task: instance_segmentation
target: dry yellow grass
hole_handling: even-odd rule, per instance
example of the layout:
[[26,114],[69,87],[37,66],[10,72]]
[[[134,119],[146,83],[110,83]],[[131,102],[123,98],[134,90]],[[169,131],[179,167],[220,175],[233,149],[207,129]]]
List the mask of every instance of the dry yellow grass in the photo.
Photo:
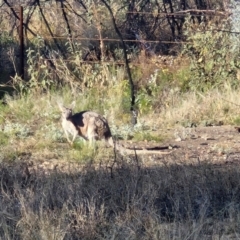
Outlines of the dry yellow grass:
[[160,126],[174,127],[176,124],[195,123],[198,125],[207,120],[215,122],[219,122],[221,121],[225,124],[232,124],[237,123],[240,114],[240,110],[239,89],[234,90],[227,86],[223,90],[216,89],[212,90],[207,93],[191,92],[183,93],[176,91],[171,92],[165,100],[166,106],[163,107],[161,113],[151,113],[145,116],[141,116],[142,120],[151,125],[157,124]]
[[[100,106],[100,112],[111,119],[110,125],[113,129],[118,127],[123,129],[128,125],[127,121],[120,118],[123,110],[121,103],[114,105],[114,101],[119,102],[122,98],[118,95],[123,86],[117,82],[104,90],[111,102],[105,105],[105,99],[101,99],[102,95],[97,95],[98,99],[83,93],[71,94],[71,90],[66,88],[62,91],[43,94],[30,94],[24,97],[6,97],[6,105],[1,107],[1,133],[7,139],[1,142],[1,165],[0,169],[1,183],[0,213],[1,225],[0,238],[5,239],[142,239],[206,239],[210,238],[229,239],[238,238],[240,233],[239,226],[239,215],[240,169],[238,165],[223,167],[217,167],[211,164],[211,159],[193,165],[184,163],[184,159],[179,160],[176,155],[166,156],[148,165],[149,158],[143,159],[132,156],[124,157],[114,156],[113,152],[100,146],[96,151],[90,151],[82,142],[76,142],[73,147],[68,146],[62,132],[60,124],[60,113],[55,101],[61,99],[68,103],[76,99],[79,111],[91,106],[96,110]],[[139,133],[151,132],[152,127],[154,131],[153,135],[162,135],[160,129],[168,127],[174,128],[187,121],[199,123],[205,120],[221,120],[228,124],[238,120],[240,100],[238,100],[239,90],[233,90],[226,85],[224,90],[213,90],[207,94],[170,92],[165,99],[166,104],[159,113],[140,114],[139,119]],[[131,135],[135,133],[128,130]]]
[[44,172],[39,168],[34,171],[29,165],[19,162],[12,165],[1,164],[1,190],[2,196],[0,202],[1,231],[0,236],[4,239],[118,239],[206,239],[211,238],[233,239],[239,237],[239,175],[240,171],[239,167],[217,168],[208,163],[202,163],[197,166],[185,165],[166,165],[150,167],[146,167],[133,158],[129,163],[122,159],[117,161],[112,169],[110,165],[87,165],[83,168],[75,164],[74,170],[62,172],[56,168],[49,172]]

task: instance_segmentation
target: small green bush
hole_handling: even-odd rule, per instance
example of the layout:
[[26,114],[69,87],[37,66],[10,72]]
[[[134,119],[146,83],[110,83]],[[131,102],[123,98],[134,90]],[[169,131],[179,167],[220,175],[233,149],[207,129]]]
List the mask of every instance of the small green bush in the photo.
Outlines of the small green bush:
[[143,131],[141,132],[136,132],[133,137],[133,140],[138,141],[145,141],[149,142],[151,141],[156,142],[158,143],[163,141],[163,136],[154,134],[149,132],[145,132]]
[[238,38],[231,33],[231,26],[228,20],[223,20],[218,27],[210,21],[208,22],[203,21],[199,24],[193,24],[189,18],[185,25],[185,29],[184,33],[186,36],[187,44],[184,44],[182,55],[187,55],[190,60],[191,77],[182,82],[182,90],[197,90],[204,91],[214,87],[221,87],[226,81],[230,82],[232,86],[237,86],[238,83],[236,75],[240,65],[238,60],[240,47]]
[[7,145],[9,141],[9,135],[1,131],[0,132],[0,146]]
[[172,73],[167,69],[158,70],[157,68],[150,76],[147,83],[139,89],[139,90],[136,97],[136,104],[138,107],[140,114],[146,114],[156,109],[160,109],[164,104],[163,100],[164,101],[166,93],[167,92],[171,89],[171,85],[172,85],[174,77]]

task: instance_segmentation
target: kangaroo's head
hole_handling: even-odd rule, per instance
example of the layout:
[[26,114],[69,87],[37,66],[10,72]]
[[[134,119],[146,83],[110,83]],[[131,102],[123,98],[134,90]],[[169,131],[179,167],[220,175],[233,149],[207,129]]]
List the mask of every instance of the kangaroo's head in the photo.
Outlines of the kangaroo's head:
[[60,110],[62,114],[60,115],[62,115],[62,119],[69,119],[73,114],[73,112],[72,107],[68,107],[70,108],[64,106],[60,104],[58,104]]
[[72,115],[73,113],[71,108],[64,107],[63,106],[61,111],[62,113],[62,118],[67,119],[69,119]]

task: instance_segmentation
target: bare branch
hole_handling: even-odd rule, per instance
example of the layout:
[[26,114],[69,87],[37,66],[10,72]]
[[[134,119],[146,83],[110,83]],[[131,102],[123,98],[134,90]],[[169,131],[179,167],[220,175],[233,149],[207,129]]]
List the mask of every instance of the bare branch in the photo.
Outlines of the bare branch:
[[126,46],[121,33],[120,32],[116,24],[116,21],[111,8],[107,2],[105,0],[101,0],[104,4],[108,10],[110,14],[113,25],[115,30],[119,37],[120,41],[122,45],[124,55],[124,59],[126,66],[126,68],[129,80],[130,87],[131,93],[131,108],[133,124],[136,124],[137,122],[137,114],[135,114],[135,100],[134,85],[128,60],[127,55],[127,51]]

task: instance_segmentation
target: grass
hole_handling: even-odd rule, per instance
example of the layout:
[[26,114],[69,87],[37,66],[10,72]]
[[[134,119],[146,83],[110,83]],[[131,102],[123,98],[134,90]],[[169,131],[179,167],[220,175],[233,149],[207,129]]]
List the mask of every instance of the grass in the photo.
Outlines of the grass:
[[[99,90],[97,95],[92,94],[97,91],[92,89],[83,93],[73,94],[71,89],[66,88],[46,93],[30,93],[24,96],[5,96],[6,105],[1,105],[0,156],[0,196],[0,239],[147,239],[223,239],[240,238],[239,222],[240,210],[239,206],[240,194],[240,167],[235,165],[216,166],[211,163],[211,159],[197,162],[190,162],[184,156],[163,156],[150,164],[148,158],[115,155],[111,148],[105,148],[100,142],[93,149],[79,139],[71,147],[66,141],[60,125],[60,113],[57,106],[57,100],[68,104],[76,100],[76,110],[93,109],[106,116],[114,135],[125,140],[161,143],[171,136],[166,135],[164,130],[194,123],[198,126],[204,121],[223,121],[225,125],[238,123],[240,113],[238,96],[239,90],[230,88],[227,84],[223,90],[215,89],[205,94],[194,92],[181,93],[177,88],[163,94],[165,105],[158,111],[139,114],[138,123],[134,128],[129,123],[130,116],[127,103],[128,93],[120,94],[127,87],[120,80]],[[224,146],[215,146],[219,148],[224,150]],[[184,129],[182,135],[188,133]]]
[[19,162],[11,166],[1,165],[1,174],[2,196],[0,201],[1,221],[1,230],[0,234],[2,239],[134,239],[206,239],[210,238],[225,239],[238,238],[240,233],[239,224],[239,217],[240,183],[239,179],[240,169],[235,167],[217,168],[207,162],[203,162],[196,166],[192,165],[172,165],[155,166],[150,168],[144,167],[132,158],[132,163],[127,163],[123,160],[115,162],[115,166],[110,170],[111,165],[105,166],[87,165],[83,168],[79,166],[64,173],[56,169],[48,174],[35,171],[29,166]]
[[[145,239],[240,239],[240,177],[240,168],[238,164],[231,164],[217,165],[217,159],[202,159],[206,156],[196,156],[196,160],[191,160],[191,156],[173,153],[167,156],[121,156],[109,148],[105,148],[99,143],[93,148],[77,139],[71,147],[67,142],[60,125],[60,113],[57,106],[58,100],[67,105],[76,100],[76,112],[88,109],[97,111],[108,119],[113,135],[122,140],[138,143],[163,143],[168,138],[187,140],[191,137],[191,127],[202,125],[207,126],[221,122],[225,124],[240,124],[240,111],[239,88],[233,89],[228,81],[233,78],[236,67],[234,62],[227,71],[233,74],[227,79],[219,76],[210,78],[214,87],[224,79],[225,84],[206,93],[197,92],[205,77],[195,78],[189,66],[191,62],[182,57],[172,61],[172,66],[168,67],[157,58],[149,58],[142,54],[134,53],[132,57],[128,54],[133,79],[136,85],[136,104],[139,110],[138,124],[134,127],[130,124],[130,93],[125,69],[117,64],[111,67],[106,64],[80,64],[81,57],[85,54],[82,50],[93,44],[86,40],[82,45],[75,44],[75,55],[66,43],[64,47],[68,60],[64,59],[54,50],[53,59],[54,71],[42,55],[43,46],[41,38],[35,39],[30,36],[32,43],[32,54],[28,53],[28,65],[27,69],[28,81],[24,82],[17,78],[13,79],[14,88],[20,90],[20,95],[6,96],[0,104],[0,239],[47,239]],[[97,36],[99,33],[94,25],[85,23],[78,23],[75,34]],[[232,151],[229,141],[209,146],[210,151],[227,157]],[[35,13],[30,25],[44,37],[47,31],[38,24],[39,20]],[[109,20],[104,17],[102,26],[106,27],[103,36],[115,38],[108,30]],[[56,81],[66,87],[51,90],[47,88]],[[59,21],[52,21],[51,28],[53,32],[58,31]],[[180,129],[175,131],[175,136],[170,136],[165,133],[169,128]],[[197,59],[198,73],[202,73],[201,62]],[[211,51],[207,52],[212,62],[216,61],[211,56]],[[122,55],[120,50],[116,48],[116,55]],[[239,156],[236,152],[233,158],[238,160]],[[198,37],[205,39],[206,32]],[[229,50],[227,45],[222,55]],[[49,57],[53,52],[48,48]],[[205,88],[210,89],[206,81]],[[211,32],[211,40],[215,39]],[[206,48],[203,43],[200,48]]]
[[196,92],[191,92],[184,94],[179,93],[175,93],[169,96],[169,104],[171,98],[171,104],[166,107],[163,111],[159,117],[163,123],[165,123],[170,126],[175,124],[176,122],[186,124],[186,122],[195,123],[195,125],[199,125],[202,121],[206,120],[211,121],[217,121],[215,122],[223,121],[224,124],[233,124],[235,120],[240,114],[239,109],[240,102],[238,101],[237,97],[239,93],[239,89],[235,90],[226,85],[224,89],[220,90],[218,89],[214,89],[205,94],[203,94]]
[[150,141],[156,142],[158,143],[163,141],[164,140],[163,136],[159,135],[161,136],[148,132],[136,132],[133,137],[133,140],[137,142],[141,141],[152,142]]
[[[160,111],[152,111],[146,114],[139,112],[138,123],[133,129],[130,123],[131,115],[128,107],[125,103],[128,98],[128,93],[126,89],[126,83],[121,80],[105,87],[100,88],[99,94],[93,96],[94,89],[87,90],[83,93],[73,94],[71,90],[66,87],[58,91],[54,91],[42,94],[38,93],[30,93],[22,97],[16,96],[11,97],[6,95],[5,99],[6,105],[1,105],[0,121],[1,131],[0,129],[1,139],[0,143],[4,153],[4,148],[8,148],[8,144],[15,144],[22,152],[30,150],[41,156],[41,149],[49,148],[57,152],[56,143],[66,143],[66,139],[61,128],[60,121],[60,113],[56,102],[61,101],[67,105],[76,100],[76,107],[75,111],[81,111],[87,109],[94,110],[102,114],[108,119],[113,135],[125,140],[162,142],[167,137],[164,132],[159,132],[159,129],[173,128],[180,125],[185,127],[197,126],[209,123],[215,123],[222,122],[225,124],[238,124],[240,113],[239,107],[240,103],[238,99],[239,89],[231,89],[227,84],[223,90],[215,89],[205,94],[194,92],[181,93],[177,88],[173,91],[169,90],[168,94],[164,94],[164,98],[165,106],[162,106]],[[76,148],[82,151],[84,147],[76,143]],[[119,93],[123,91],[123,96]],[[108,95],[108,98],[103,97]]]

